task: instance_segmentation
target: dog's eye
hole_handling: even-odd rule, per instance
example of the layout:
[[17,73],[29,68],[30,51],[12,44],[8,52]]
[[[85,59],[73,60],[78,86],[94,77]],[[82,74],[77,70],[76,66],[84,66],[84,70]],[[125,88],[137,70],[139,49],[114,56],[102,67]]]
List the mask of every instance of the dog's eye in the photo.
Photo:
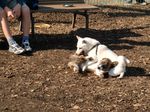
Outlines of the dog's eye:
[[108,67],[106,65],[102,65],[103,70],[104,69]]
[[81,49],[83,48],[79,48],[77,49]]
[[97,69],[101,70],[99,69],[101,69],[100,65]]

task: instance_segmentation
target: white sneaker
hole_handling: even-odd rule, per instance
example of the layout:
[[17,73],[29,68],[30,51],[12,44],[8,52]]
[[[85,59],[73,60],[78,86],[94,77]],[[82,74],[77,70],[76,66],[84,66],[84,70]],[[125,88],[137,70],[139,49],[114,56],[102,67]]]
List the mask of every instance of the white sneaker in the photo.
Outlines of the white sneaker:
[[25,51],[30,52],[32,51],[32,48],[30,47],[30,43],[27,41],[22,43],[23,47],[25,50]]
[[15,43],[9,46],[9,52],[11,52],[18,55],[24,53],[25,50],[16,43]]
[[145,2],[143,2],[139,4],[143,5],[147,5],[147,3]]

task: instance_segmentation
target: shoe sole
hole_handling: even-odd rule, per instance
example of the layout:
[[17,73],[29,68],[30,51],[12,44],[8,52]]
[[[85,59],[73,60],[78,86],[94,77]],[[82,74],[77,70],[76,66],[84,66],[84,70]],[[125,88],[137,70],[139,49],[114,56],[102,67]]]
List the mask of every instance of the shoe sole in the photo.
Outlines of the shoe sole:
[[16,53],[10,50],[8,51],[14,54],[19,55],[20,55],[24,53],[25,51],[24,49],[22,52],[18,53]]

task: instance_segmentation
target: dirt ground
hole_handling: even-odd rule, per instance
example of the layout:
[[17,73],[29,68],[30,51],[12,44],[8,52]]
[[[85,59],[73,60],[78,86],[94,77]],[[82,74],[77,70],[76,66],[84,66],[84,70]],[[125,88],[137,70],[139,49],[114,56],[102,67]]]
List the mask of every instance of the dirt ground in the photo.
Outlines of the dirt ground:
[[[18,56],[8,52],[8,45],[2,33],[0,33],[0,106],[0,112],[150,112],[150,39],[150,4],[145,6],[126,6],[122,7],[108,6],[101,6],[99,10],[91,11],[90,14],[90,30],[84,30],[84,19],[82,16],[78,16],[77,21],[76,28],[72,30],[71,25],[72,15],[67,13],[49,13],[45,14],[37,13],[35,15],[37,24],[47,24],[43,26],[36,26],[36,38],[31,40],[31,44],[33,48],[33,53]],[[96,39],[107,46],[119,55],[125,55],[132,62],[127,66],[127,71],[124,78],[120,80],[115,78],[108,78],[102,79],[91,73],[85,75],[72,73],[74,72],[66,66],[69,60],[68,57],[75,52],[77,39],[76,41],[75,35],[88,36]],[[16,41],[21,42],[21,34],[18,30],[18,22],[13,22],[11,29],[15,37]]]

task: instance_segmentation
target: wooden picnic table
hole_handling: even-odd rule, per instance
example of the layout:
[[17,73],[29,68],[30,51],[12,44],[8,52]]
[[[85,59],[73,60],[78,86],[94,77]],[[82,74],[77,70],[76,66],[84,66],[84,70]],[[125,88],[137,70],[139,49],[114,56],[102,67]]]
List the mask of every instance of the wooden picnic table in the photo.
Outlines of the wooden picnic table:
[[[89,16],[88,12],[89,10],[98,9],[98,7],[96,7],[96,6],[83,3],[72,3],[64,2],[64,3],[62,2],[61,4],[57,4],[43,3],[39,3],[39,7],[38,10],[32,10],[31,13],[31,17],[32,31],[32,35],[34,38],[35,30],[35,26],[34,28],[35,23],[34,16],[33,18],[33,13],[39,12],[43,13],[54,12],[62,12],[71,13],[73,14],[72,23],[72,28],[76,27],[75,26],[76,21],[76,17],[77,15],[81,15],[85,17],[85,28],[88,29],[89,27]],[[73,6],[64,6],[68,4],[70,4]]]

